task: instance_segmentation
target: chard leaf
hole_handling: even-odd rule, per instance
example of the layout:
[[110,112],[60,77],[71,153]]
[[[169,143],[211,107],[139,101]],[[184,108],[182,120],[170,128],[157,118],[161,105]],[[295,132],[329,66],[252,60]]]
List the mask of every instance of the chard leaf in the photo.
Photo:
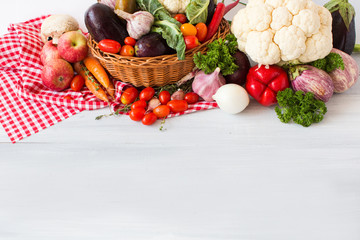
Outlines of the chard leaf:
[[185,59],[185,51],[186,47],[183,36],[180,29],[177,25],[170,22],[166,20],[157,20],[159,21],[155,21],[151,29],[152,32],[156,32],[162,35],[162,36],[166,41],[168,46],[176,50],[178,59],[181,60]]
[[188,19],[190,24],[196,24],[202,22],[206,22],[208,14],[208,10],[209,0],[191,0],[189,4],[188,4],[186,8],[186,13],[187,19]]

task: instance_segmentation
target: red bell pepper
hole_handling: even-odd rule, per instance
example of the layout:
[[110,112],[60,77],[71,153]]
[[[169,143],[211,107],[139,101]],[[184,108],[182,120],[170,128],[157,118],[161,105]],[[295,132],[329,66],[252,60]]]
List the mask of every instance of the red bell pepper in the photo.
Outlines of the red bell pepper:
[[278,92],[290,87],[289,80],[287,74],[287,72],[280,67],[275,65],[266,66],[262,65],[263,66],[255,66],[250,68],[245,86],[246,89],[249,94],[250,95],[261,104],[265,106],[269,106],[273,105],[277,103],[276,97]]

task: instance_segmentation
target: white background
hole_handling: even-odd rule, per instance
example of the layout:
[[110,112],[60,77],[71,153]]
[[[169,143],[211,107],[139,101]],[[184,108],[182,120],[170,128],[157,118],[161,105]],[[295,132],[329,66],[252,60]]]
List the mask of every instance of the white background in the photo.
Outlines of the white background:
[[[145,127],[124,117],[93,120],[100,114],[108,113],[108,109],[82,113],[15,144],[11,144],[4,131],[0,128],[0,240],[197,240],[360,240],[360,84],[345,93],[334,95],[327,105],[329,111],[322,123],[306,128],[292,124],[282,124],[277,118],[272,108],[264,108],[252,100],[246,111],[234,116],[225,114],[218,109],[196,113],[167,120],[164,133],[158,130],[159,126]],[[0,12],[0,33],[5,33],[9,23],[23,21],[43,14],[66,13],[75,16],[83,27],[83,14],[94,1],[63,0],[59,1],[2,1]],[[353,1],[356,10],[360,13],[360,3]],[[360,54],[353,57],[360,63]],[[316,1],[322,5],[326,1]]]

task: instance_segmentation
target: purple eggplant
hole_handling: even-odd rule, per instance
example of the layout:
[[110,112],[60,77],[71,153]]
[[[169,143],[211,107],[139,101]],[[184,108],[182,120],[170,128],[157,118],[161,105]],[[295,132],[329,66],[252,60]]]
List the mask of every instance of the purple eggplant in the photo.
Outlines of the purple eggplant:
[[337,49],[332,49],[332,51],[331,52],[339,54],[342,58],[344,63],[344,70],[343,70],[339,68],[329,73],[329,74],[333,81],[334,87],[334,92],[339,93],[345,92],[347,90],[354,85],[359,77],[359,68],[357,63],[354,58],[344,52]]
[[334,85],[332,80],[329,74],[324,71],[314,67],[307,65],[300,65],[292,67],[289,71],[289,75],[291,82],[292,87],[295,91],[312,92],[316,98],[326,103],[332,96],[334,92]]
[[356,37],[355,24],[355,11],[352,5],[346,0],[332,0],[324,5],[331,13],[333,21],[332,22],[333,47],[343,51],[350,55],[354,49]]

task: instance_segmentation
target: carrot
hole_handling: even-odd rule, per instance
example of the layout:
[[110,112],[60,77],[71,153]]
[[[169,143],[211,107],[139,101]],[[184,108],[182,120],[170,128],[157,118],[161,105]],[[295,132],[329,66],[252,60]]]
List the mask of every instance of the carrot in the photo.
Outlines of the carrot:
[[105,70],[101,64],[96,58],[89,56],[83,60],[85,66],[90,72],[99,82],[106,90],[110,95],[110,96],[114,97],[115,93],[114,85],[113,85],[108,76]]
[[108,102],[109,102],[109,100],[106,93],[101,87],[99,83],[86,67],[85,67],[83,63],[79,62],[78,62],[74,64],[74,67],[77,73],[81,75],[85,80],[85,84],[88,89],[98,98],[101,100]]

